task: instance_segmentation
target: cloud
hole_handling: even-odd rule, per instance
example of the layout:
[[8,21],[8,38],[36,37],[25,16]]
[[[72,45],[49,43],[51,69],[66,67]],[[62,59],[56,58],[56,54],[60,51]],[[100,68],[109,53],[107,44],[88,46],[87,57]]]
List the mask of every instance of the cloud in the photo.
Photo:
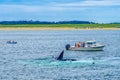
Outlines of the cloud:
[[22,11],[23,12],[35,12],[39,10],[40,8],[33,6],[19,5],[0,5],[0,9],[3,11],[0,13],[5,12],[3,13],[7,12],[5,13],[11,13],[18,12],[18,13]]
[[[28,2],[20,2],[22,3],[17,2],[18,0],[14,3],[14,5],[11,1],[11,3],[0,3],[0,20],[24,20],[22,19],[28,20],[32,19],[37,20],[70,20],[83,20],[96,21],[97,19],[104,22],[105,21],[110,21],[110,19],[114,21],[120,20],[120,15],[116,14],[119,13],[120,11],[120,1],[118,0],[74,0],[70,1],[68,0],[65,2],[62,0],[62,2],[59,2],[59,0],[54,0],[50,1],[46,0],[41,0],[41,4],[38,4],[40,3],[40,0],[36,0],[39,2],[37,5],[33,0],[30,1],[33,1],[33,5]],[[44,1],[48,1],[48,3],[44,3]],[[19,0],[20,1],[25,1],[23,0]],[[116,12],[117,10],[117,13]],[[108,13],[110,14],[107,14]]]
[[68,7],[70,8],[67,7],[54,5],[41,5],[43,6],[37,5],[0,5],[0,8],[1,12],[0,13],[17,13],[21,12],[32,13],[41,12],[54,11],[59,11],[72,10],[76,10],[77,9],[82,10],[82,7],[81,9],[79,8]]
[[96,0],[85,0],[87,1],[78,2],[68,3],[62,4],[58,4],[58,6],[69,7],[88,7],[101,6],[120,6],[120,1],[118,0],[98,0],[100,1]]
[[[83,10],[90,9],[94,7],[95,9],[95,7],[104,6],[120,6],[120,0],[84,0],[80,1],[76,0],[75,1],[71,1],[68,3],[64,2],[66,3],[61,2],[63,3],[59,3],[59,1],[54,2],[56,1],[54,0],[52,1],[50,2],[52,3],[45,3],[41,5],[36,5],[20,4],[1,4],[0,6],[0,10],[3,12],[0,12],[0,13],[7,12],[12,12],[10,13],[15,12],[25,12],[32,13],[36,12],[49,11],[64,11],[69,10],[73,11],[78,10]],[[36,1],[33,3],[38,2],[38,0]],[[42,1],[41,3],[43,3]],[[22,2],[23,4],[23,1]]]
[[95,9],[98,5],[98,7],[101,6],[120,6],[120,1],[118,0],[98,0],[100,1],[96,0],[83,0],[85,1],[76,2],[64,3],[60,3],[56,2],[49,4],[46,3],[45,5],[26,5],[22,4],[24,5],[20,4],[21,5],[15,4],[4,4],[0,5],[0,10],[3,12],[0,12],[1,13],[6,13],[4,12],[8,13],[19,12],[17,13],[21,12],[32,13],[40,12],[55,11],[65,11],[69,10],[73,11],[78,10],[82,11],[80,10],[92,9],[94,7]]

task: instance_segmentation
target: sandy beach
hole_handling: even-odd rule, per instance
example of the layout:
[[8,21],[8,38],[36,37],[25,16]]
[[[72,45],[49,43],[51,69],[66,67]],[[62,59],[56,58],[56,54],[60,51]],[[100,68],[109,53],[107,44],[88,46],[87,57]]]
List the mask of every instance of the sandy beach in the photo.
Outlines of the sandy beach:
[[68,27],[64,28],[66,27],[62,28],[54,27],[55,28],[47,27],[26,27],[28,28],[22,27],[23,28],[19,27],[15,27],[17,28],[10,27],[12,28],[7,27],[3,28],[4,27],[0,28],[0,30],[120,30],[120,28],[66,28]]

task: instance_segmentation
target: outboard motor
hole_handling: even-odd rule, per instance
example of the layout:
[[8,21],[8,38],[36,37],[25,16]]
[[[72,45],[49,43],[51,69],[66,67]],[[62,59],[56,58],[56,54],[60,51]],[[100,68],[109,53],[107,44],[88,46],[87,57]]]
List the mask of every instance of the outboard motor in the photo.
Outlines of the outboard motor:
[[70,44],[68,44],[65,46],[66,50],[69,50],[70,46]]

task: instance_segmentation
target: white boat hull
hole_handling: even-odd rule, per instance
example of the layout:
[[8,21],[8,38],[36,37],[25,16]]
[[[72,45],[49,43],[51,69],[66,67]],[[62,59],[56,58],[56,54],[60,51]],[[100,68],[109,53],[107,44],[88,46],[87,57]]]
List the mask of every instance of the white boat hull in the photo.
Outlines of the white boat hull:
[[106,46],[105,45],[98,43],[94,40],[95,41],[93,41],[80,42],[77,44],[74,45],[76,46],[70,46],[70,44],[68,44],[65,46],[66,50],[75,50],[88,51],[97,51],[104,50],[102,49]]
[[103,50],[104,46],[100,46],[92,47],[75,47],[73,46],[68,49],[70,50],[75,50],[88,51],[98,51]]

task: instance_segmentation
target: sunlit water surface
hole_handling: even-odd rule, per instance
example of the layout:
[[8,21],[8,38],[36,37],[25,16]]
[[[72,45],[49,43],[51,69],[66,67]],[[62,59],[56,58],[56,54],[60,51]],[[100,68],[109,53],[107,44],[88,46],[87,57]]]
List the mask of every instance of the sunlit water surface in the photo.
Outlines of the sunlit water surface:
[[[42,31],[0,31],[0,80],[119,80],[120,78],[120,31],[118,30],[61,30],[59,31],[55,30],[51,31],[44,30]],[[94,40],[94,39],[98,42],[99,42],[106,45],[103,51],[66,51],[65,49],[65,45],[69,43],[69,44],[74,45],[75,43],[76,42],[90,40]],[[57,57],[62,50],[65,50],[64,58],[69,58],[76,59],[78,60],[73,62],[71,61],[56,61],[52,56]],[[16,44],[6,44],[7,39],[8,40],[13,40],[19,42]]]

